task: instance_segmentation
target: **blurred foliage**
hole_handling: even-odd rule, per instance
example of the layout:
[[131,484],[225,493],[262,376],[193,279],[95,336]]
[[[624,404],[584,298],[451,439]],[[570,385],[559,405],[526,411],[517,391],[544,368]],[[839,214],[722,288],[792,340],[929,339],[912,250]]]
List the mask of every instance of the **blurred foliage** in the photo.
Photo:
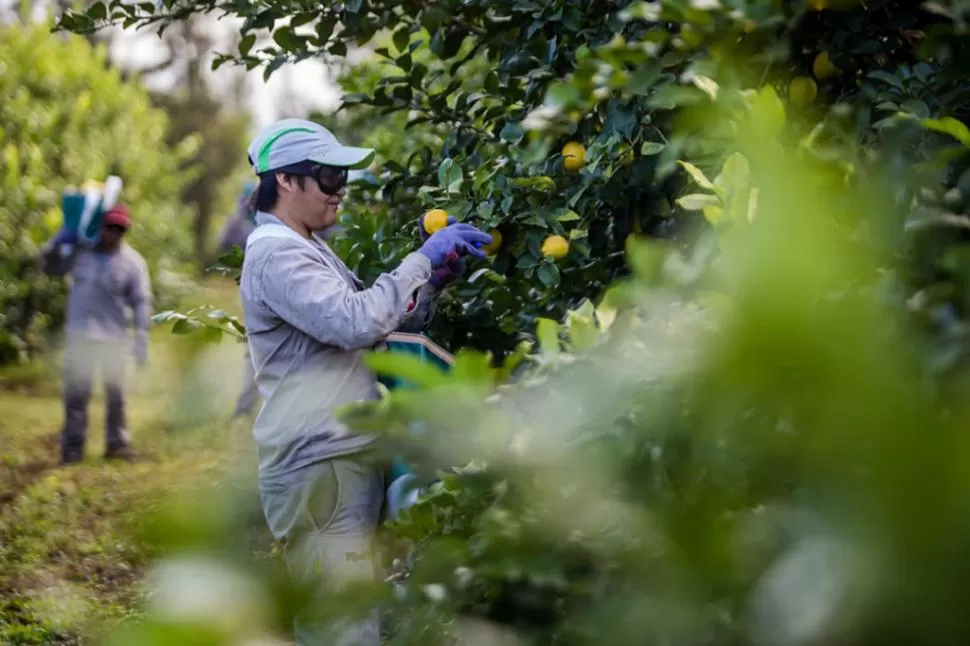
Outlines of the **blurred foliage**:
[[[960,644],[970,633],[961,605],[968,539],[966,352],[970,281],[968,241],[967,3],[900,3],[877,0],[594,2],[507,0],[421,3],[357,0],[307,8],[283,2],[217,2],[166,2],[157,11],[116,2],[62,18],[62,26],[82,31],[108,21],[163,24],[199,10],[220,10],[247,18],[236,60],[251,68],[322,54],[339,55],[376,37],[384,61],[345,75],[347,114],[329,122],[348,131],[378,121],[368,142],[383,152],[376,186],[357,185],[370,204],[356,206],[337,248],[365,276],[393,264],[414,244],[416,215],[433,205],[502,233],[503,247],[492,260],[473,266],[470,281],[449,288],[433,334],[459,353],[450,375],[390,354],[370,357],[372,367],[419,385],[346,411],[349,425],[387,435],[386,449],[409,457],[426,477],[423,500],[390,526],[392,592],[376,586],[395,620],[391,644],[499,643],[498,633],[519,644]],[[556,263],[537,251],[550,231],[571,239],[570,255]],[[585,166],[569,174],[558,152],[568,140],[585,144]],[[274,44],[254,50],[256,30],[272,29]],[[513,384],[507,382],[521,360],[530,369]],[[521,335],[536,339],[535,351],[519,344]]]
[[164,142],[169,128],[164,113],[152,107],[146,92],[134,84],[122,82],[119,73],[108,66],[105,52],[77,37],[51,36],[49,24],[4,27],[0,33],[0,267],[0,363],[23,360],[46,345],[48,334],[62,325],[65,305],[63,281],[40,275],[37,263],[39,248],[61,226],[60,193],[68,186],[79,186],[87,179],[102,179],[113,171],[126,181],[122,199],[131,206],[135,224],[129,240],[148,260],[159,304],[165,307],[184,286],[178,277],[190,255],[191,243],[187,226],[191,214],[177,199],[188,178],[179,165],[193,154],[196,140],[189,138],[174,148]]

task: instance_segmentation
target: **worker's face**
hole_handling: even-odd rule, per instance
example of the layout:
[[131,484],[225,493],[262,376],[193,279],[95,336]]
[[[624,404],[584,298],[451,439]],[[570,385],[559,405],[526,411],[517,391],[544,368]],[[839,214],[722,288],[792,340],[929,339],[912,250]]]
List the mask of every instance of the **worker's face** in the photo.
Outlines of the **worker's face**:
[[111,251],[117,250],[120,246],[126,232],[125,228],[115,225],[109,225],[102,228],[100,239],[100,245],[104,250]]
[[288,193],[292,207],[292,213],[298,214],[304,225],[311,231],[317,231],[325,229],[333,225],[337,220],[338,211],[346,190],[341,189],[332,195],[323,192],[315,179],[311,177],[304,177],[301,188],[296,178],[292,176],[281,178],[281,188]]

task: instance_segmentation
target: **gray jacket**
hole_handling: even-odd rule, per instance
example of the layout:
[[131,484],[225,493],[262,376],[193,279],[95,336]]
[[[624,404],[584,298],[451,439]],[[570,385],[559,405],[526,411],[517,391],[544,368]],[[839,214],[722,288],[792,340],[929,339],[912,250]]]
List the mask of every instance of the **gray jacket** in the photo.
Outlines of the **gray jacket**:
[[124,242],[116,252],[110,253],[78,246],[72,248],[70,255],[61,255],[51,241],[43,250],[43,268],[47,273],[70,276],[70,285],[66,316],[66,330],[68,338],[93,341],[116,341],[130,338],[132,324],[135,329],[135,355],[142,358],[146,355],[152,308],[152,295],[149,271],[146,263],[140,254]]
[[431,273],[430,261],[422,254],[410,253],[393,272],[382,275],[367,289],[320,238],[304,239],[268,213],[257,214],[257,227],[247,242],[240,286],[249,349],[256,375],[256,382],[264,402],[253,428],[262,480],[271,480],[326,459],[359,452],[373,446],[375,436],[351,434],[333,415],[338,408],[349,403],[377,398],[376,377],[362,362],[363,353],[378,346],[394,330],[417,331],[431,318],[433,290],[428,283]]

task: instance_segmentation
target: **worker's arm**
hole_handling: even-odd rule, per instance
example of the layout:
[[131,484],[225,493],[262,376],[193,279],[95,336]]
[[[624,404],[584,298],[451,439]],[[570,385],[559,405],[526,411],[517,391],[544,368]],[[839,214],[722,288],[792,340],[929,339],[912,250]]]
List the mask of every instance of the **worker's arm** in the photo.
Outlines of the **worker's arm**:
[[431,274],[431,263],[422,253],[410,253],[394,271],[381,275],[369,289],[356,291],[332,269],[321,264],[310,247],[297,241],[280,243],[276,240],[271,254],[267,253],[252,267],[255,296],[283,320],[323,343],[349,350],[373,347],[399,327],[409,314],[409,306],[415,294],[428,280]]
[[428,282],[417,290],[414,295],[413,305],[396,330],[404,332],[417,333],[427,327],[433,317],[435,309],[435,302],[438,290]]
[[149,270],[144,260],[139,257],[134,262],[128,285],[128,296],[129,304],[132,309],[135,329],[135,339],[134,352],[136,361],[140,366],[147,362],[148,341],[153,301]]

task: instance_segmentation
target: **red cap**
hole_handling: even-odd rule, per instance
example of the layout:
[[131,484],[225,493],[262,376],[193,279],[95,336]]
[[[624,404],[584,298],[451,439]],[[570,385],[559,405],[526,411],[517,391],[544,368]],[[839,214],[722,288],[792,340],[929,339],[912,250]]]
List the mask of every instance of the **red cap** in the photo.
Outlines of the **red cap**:
[[126,206],[122,204],[118,204],[107,211],[104,215],[103,222],[103,226],[109,226],[113,225],[122,227],[126,230],[130,229],[132,222],[130,214]]

